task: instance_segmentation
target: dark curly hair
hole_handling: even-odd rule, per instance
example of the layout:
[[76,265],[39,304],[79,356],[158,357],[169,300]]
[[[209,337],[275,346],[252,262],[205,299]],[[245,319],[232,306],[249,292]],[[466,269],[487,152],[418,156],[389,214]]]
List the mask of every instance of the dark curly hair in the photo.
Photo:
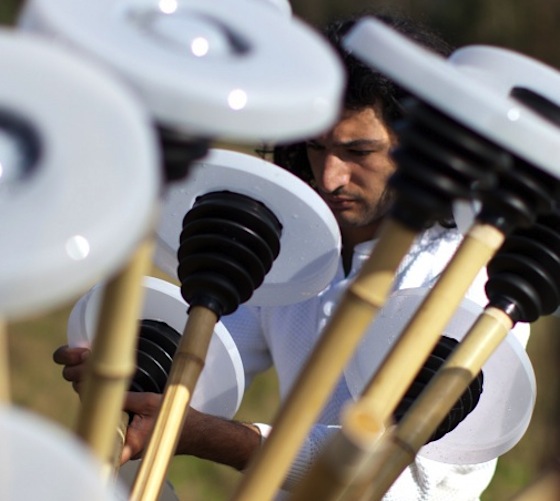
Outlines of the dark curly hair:
[[[333,21],[323,29],[323,34],[340,56],[347,73],[347,81],[343,104],[344,109],[359,110],[365,107],[373,106],[388,126],[401,116],[400,104],[408,95],[406,91],[384,75],[361,61],[343,48],[342,43],[344,37],[355,24],[359,20],[367,16],[373,16],[387,24],[397,31],[429,49],[446,57],[452,52],[452,47],[435,32],[420,22],[414,21],[403,15],[380,13],[362,12],[346,19]],[[308,183],[313,184],[313,178],[307,156],[305,140],[297,143],[276,145],[272,151],[274,163],[290,171]]]

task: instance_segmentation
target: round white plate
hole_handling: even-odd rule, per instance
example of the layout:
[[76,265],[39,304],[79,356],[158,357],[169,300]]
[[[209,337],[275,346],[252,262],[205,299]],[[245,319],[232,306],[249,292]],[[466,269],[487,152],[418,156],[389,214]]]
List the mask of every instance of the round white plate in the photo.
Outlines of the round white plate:
[[538,60],[508,49],[500,47],[480,45],[464,46],[453,52],[448,61],[464,74],[469,74],[472,78],[485,83],[489,87],[494,89],[502,95],[508,95],[515,86],[530,89],[558,105],[560,101],[560,72]]
[[453,217],[459,231],[464,235],[466,235],[474,224],[479,213],[482,205],[479,200],[453,200]]
[[[244,391],[245,381],[242,361],[238,351],[228,331],[222,323],[218,322],[215,327],[203,370],[196,385],[190,404],[199,411],[231,419],[238,410]],[[143,285],[144,301],[141,318],[161,321],[166,323],[182,335],[188,317],[187,312],[188,306],[181,296],[179,288],[173,284],[154,277],[144,277]],[[98,284],[78,300],[72,310],[68,320],[67,331],[69,346],[90,346],[95,333],[103,288],[103,284]]]
[[[118,80],[98,66],[34,36],[9,30],[0,30],[0,57],[3,66],[0,90],[0,212],[0,314],[12,318],[45,311],[77,296],[123,263],[143,237],[154,216],[160,184],[158,147],[148,118],[143,109]],[[25,176],[17,160],[25,156],[16,136],[1,124],[8,113],[27,124],[37,137],[39,148],[38,159]]]
[[[514,335],[510,333],[483,367],[484,378],[482,395],[476,408],[453,430],[437,441],[432,442],[420,449],[419,455],[437,461],[460,464],[479,463],[498,457],[516,445],[527,429],[533,412],[536,396],[536,380],[531,363],[525,351]],[[415,312],[422,302],[427,290],[423,288],[402,289],[391,295],[363,339],[354,356],[345,370],[345,377],[353,397],[357,399]],[[472,301],[465,299],[442,334],[460,341],[466,334],[481,312],[481,308]]]
[[230,138],[236,140],[288,140],[315,135],[329,127],[337,117],[343,92],[344,72],[337,56],[323,38],[306,24],[291,16],[280,15],[278,9],[265,0],[211,0],[98,0],[91,2],[68,0],[32,0],[26,3],[19,20],[19,28],[37,31],[55,38],[105,62],[128,81],[135,89],[159,122],[201,136]]
[[157,231],[157,245],[154,264],[171,277],[177,279],[177,253],[183,218],[192,207],[197,197],[212,192],[225,190],[248,196],[262,203],[272,211],[283,226],[280,242],[280,253],[262,284],[248,301],[249,304],[268,306],[294,303],[314,296],[329,284],[337,269],[341,243],[340,231],[332,212],[316,192],[304,182],[284,169],[262,159],[246,154],[223,150],[211,150],[208,156],[196,163],[189,172],[188,179],[180,183],[174,183],[165,194],[163,211]]
[[[263,0],[267,2],[272,5],[281,13],[287,17],[291,17],[293,15],[293,11],[290,2],[287,0]],[[258,1],[262,1],[262,0],[255,0]]]
[[124,487],[119,483],[108,485],[102,473],[102,466],[81,441],[60,426],[28,411],[12,406],[0,406],[0,461],[2,465],[0,469],[0,498],[5,501],[37,500],[50,501],[74,501],[78,499],[82,501],[123,501],[127,499]]
[[[560,142],[560,128],[542,117],[510,96],[510,87],[495,82],[512,83],[520,79],[521,83],[529,80],[518,76],[524,72],[535,71],[535,78],[531,78],[531,87],[534,82],[537,90],[548,88],[558,89],[559,79],[556,71],[542,71],[542,63],[531,62],[524,56],[511,53],[507,63],[493,68],[489,65],[482,71],[473,70],[456,56],[456,61],[447,60],[415,43],[378,20],[364,17],[347,36],[344,43],[357,57],[386,74],[415,95],[492,141],[554,176],[560,177],[560,166],[557,160],[558,146]],[[498,75],[489,77],[489,70]]]

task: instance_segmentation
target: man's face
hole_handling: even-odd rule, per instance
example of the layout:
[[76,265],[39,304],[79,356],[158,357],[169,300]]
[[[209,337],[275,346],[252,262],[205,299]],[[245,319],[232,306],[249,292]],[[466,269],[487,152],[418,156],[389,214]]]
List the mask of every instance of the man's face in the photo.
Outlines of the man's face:
[[341,118],[329,132],[307,143],[307,154],[318,191],[335,215],[341,230],[371,226],[377,226],[379,219],[386,213],[390,200],[386,190],[388,179],[395,170],[395,166],[389,155],[390,149],[395,145],[393,137],[376,112],[374,108],[368,107],[361,110],[346,110]]

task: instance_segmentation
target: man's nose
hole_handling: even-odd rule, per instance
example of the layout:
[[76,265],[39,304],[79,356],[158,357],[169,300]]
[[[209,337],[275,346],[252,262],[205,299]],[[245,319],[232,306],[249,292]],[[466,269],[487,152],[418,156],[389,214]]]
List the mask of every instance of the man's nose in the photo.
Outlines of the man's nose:
[[349,167],[346,162],[336,155],[332,154],[327,154],[324,159],[324,163],[320,188],[326,193],[331,193],[348,184],[350,177]]

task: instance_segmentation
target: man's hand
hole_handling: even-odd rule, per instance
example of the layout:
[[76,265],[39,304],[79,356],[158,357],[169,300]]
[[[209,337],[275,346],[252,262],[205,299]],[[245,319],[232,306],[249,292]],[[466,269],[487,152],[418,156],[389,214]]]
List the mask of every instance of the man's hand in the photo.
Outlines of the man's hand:
[[133,416],[131,421],[127,429],[125,444],[123,448],[121,459],[121,465],[131,459],[140,459],[146,447],[155,423],[162,400],[162,395],[153,393],[128,392],[124,404],[124,410]]
[[72,383],[73,389],[79,394],[85,377],[86,361],[90,354],[90,349],[81,347],[71,348],[65,345],[58,348],[53,354],[53,359],[55,363],[64,366],[62,373],[64,379]]
[[[178,439],[176,454],[186,454],[228,465],[242,471],[246,466],[251,456],[260,446],[260,433],[253,425],[229,420],[205,414],[189,407],[183,428]],[[121,457],[121,464],[131,459],[140,459],[144,453],[156,421],[163,397],[157,393],[127,392],[123,409],[133,417],[128,427]],[[74,390],[79,394],[84,382],[87,359],[91,351],[86,348],[71,348],[65,345],[57,349],[53,354],[54,362],[65,367],[62,372],[64,379],[72,383]]]
[[[183,428],[179,431],[178,443],[175,453],[191,455],[230,466],[239,470],[244,469],[250,457],[260,445],[260,432],[252,425],[229,420],[199,412],[191,407],[188,410]],[[148,444],[163,398],[162,394],[129,392],[126,397],[123,409],[133,415],[131,422],[128,428],[121,458],[122,463],[132,459],[138,459],[142,457]]]

